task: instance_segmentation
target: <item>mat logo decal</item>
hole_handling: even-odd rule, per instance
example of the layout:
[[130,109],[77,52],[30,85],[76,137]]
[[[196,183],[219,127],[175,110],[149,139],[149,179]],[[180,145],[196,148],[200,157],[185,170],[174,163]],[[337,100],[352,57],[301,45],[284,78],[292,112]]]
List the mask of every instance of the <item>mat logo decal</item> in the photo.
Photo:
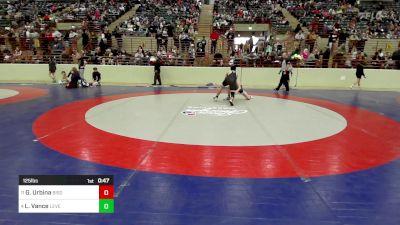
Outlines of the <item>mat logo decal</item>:
[[182,110],[182,114],[189,116],[203,115],[220,116],[228,116],[244,114],[248,112],[248,110],[245,110],[237,109],[233,107],[218,107],[212,106],[214,107],[202,106],[188,106],[183,112]]

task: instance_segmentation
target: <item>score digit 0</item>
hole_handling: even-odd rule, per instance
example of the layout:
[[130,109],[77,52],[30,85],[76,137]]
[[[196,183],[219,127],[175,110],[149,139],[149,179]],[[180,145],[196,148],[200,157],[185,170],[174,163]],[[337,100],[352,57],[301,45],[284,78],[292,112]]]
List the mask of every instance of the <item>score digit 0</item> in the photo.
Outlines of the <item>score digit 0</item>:
[[114,189],[112,185],[100,185],[99,188],[99,198],[102,199],[112,199],[114,196]]

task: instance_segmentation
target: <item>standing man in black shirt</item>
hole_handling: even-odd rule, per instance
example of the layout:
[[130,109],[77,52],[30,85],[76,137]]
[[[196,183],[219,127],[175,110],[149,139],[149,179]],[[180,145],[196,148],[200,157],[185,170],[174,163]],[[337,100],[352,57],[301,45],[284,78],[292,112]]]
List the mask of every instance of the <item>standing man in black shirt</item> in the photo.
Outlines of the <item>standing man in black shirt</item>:
[[328,39],[328,46],[331,52],[334,52],[335,51],[337,46],[335,46],[338,38],[338,35],[336,31],[334,31],[330,33]]
[[157,47],[157,51],[161,50],[160,49],[161,44],[162,46],[162,41],[163,39],[161,31],[157,31],[155,38],[156,38]]
[[107,48],[111,48],[112,46],[112,35],[108,29],[107,29],[105,33],[105,36],[107,44]]
[[113,32],[115,37],[117,41],[118,47],[118,49],[122,49],[123,41],[123,36],[119,29],[117,28],[115,28],[114,32]]
[[86,60],[85,61],[83,54],[79,59],[79,65],[78,63],[79,68],[79,72],[81,79],[84,79],[84,73],[85,67],[87,63]]
[[196,58],[197,58],[200,65],[202,65],[204,60],[205,54],[206,45],[207,43],[205,39],[205,36],[203,36],[203,39],[198,41],[196,45],[197,49],[196,47]]
[[160,58],[158,56],[154,64],[154,81],[152,85],[156,85],[157,82],[155,81],[158,81],[159,85],[162,85],[161,81],[160,70],[162,63]]
[[85,31],[87,30],[83,30],[83,32],[81,36],[82,37],[82,41],[83,49],[88,49],[89,40],[89,36],[87,32]]
[[226,32],[225,35],[228,44],[227,53],[231,53],[229,52],[234,51],[234,38],[235,36],[232,28],[230,28],[229,31]]
[[201,47],[202,52],[205,52],[207,41],[206,42],[205,37],[204,35],[201,41],[200,40],[201,46],[198,47]]

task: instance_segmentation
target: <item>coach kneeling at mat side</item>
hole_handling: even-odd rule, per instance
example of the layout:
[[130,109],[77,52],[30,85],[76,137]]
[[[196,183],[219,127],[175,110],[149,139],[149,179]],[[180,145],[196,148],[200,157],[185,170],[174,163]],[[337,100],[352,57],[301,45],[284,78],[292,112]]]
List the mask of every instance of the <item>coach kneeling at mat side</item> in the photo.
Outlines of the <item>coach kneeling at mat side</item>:
[[79,72],[76,67],[73,67],[71,71],[69,72],[68,77],[70,78],[70,82],[66,85],[66,88],[78,88],[78,83],[80,79],[81,81],[81,78]]

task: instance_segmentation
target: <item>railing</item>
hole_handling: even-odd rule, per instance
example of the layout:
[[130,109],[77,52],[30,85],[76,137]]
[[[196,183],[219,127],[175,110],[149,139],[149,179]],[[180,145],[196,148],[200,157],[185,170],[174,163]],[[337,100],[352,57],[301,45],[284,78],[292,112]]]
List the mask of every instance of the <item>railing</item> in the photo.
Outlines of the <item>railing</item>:
[[[183,66],[212,67],[227,67],[234,65],[241,67],[270,68],[281,68],[281,62],[277,59],[261,57],[245,57],[232,59],[227,57],[217,59],[207,55],[203,58],[179,57],[174,57],[162,56],[163,65],[168,66]],[[87,55],[85,58],[88,64],[101,65],[130,65],[151,66],[150,57],[136,57],[128,55],[122,55],[110,57],[103,56],[97,57]],[[307,61],[301,61],[291,60],[291,65],[295,68],[343,68],[354,69],[360,61],[358,60],[347,60],[343,57],[334,59],[331,61],[328,59],[318,59]],[[1,59],[0,63],[42,64],[47,64],[52,57],[58,64],[76,64],[77,62],[70,57],[46,55],[24,55],[17,57],[11,57],[7,60]],[[365,60],[361,62],[363,63],[365,69],[400,69],[400,60],[396,61],[392,60]]]

